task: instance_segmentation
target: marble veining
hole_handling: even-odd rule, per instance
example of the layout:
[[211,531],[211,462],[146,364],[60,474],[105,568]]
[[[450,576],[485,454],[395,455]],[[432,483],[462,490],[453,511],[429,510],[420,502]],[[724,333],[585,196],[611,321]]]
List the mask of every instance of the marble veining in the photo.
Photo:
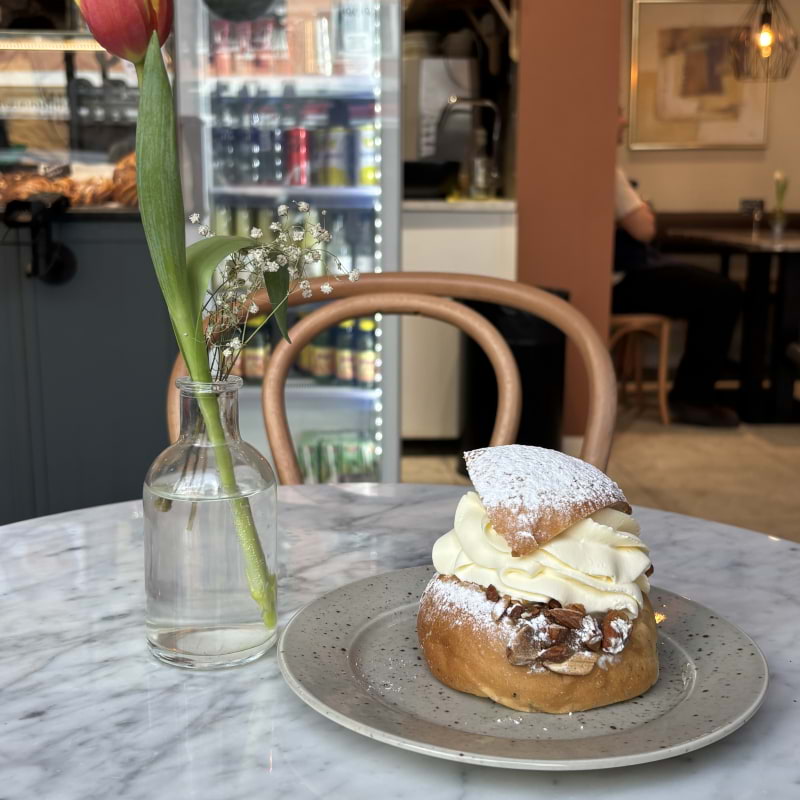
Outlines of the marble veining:
[[[0,599],[2,610],[0,753],[0,799],[135,800],[265,797],[316,798],[415,798],[423,791],[439,800],[533,797],[737,800],[764,797],[778,800],[800,797],[800,761],[795,754],[800,737],[800,647],[796,622],[799,612],[800,545],[723,525],[647,509],[636,509],[656,567],[655,583],[713,608],[756,638],[770,665],[771,683],[764,705],[753,720],[725,740],[683,757],[648,765],[585,773],[529,773],[468,766],[405,752],[349,732],[310,710],[283,684],[272,653],[259,662],[222,673],[189,673],[159,664],[149,656],[144,640],[141,505],[133,501],[0,527]],[[281,488],[281,618],[285,622],[304,602],[346,582],[400,567],[429,563],[432,541],[449,527],[463,487],[404,485]]]

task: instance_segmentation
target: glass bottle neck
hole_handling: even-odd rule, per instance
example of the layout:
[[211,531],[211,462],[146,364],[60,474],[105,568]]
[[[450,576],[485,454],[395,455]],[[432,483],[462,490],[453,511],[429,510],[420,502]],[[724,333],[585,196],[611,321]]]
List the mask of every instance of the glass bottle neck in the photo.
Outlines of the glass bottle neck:
[[194,382],[187,378],[180,378],[176,383],[180,392],[180,440],[191,441],[196,444],[210,445],[239,440],[238,391],[242,384],[241,378],[231,377],[224,381],[209,383]]

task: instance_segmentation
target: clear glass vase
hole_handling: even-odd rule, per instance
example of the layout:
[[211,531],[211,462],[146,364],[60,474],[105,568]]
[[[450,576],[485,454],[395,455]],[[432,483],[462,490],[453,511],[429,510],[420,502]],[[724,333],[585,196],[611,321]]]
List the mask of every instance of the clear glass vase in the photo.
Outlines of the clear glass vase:
[[276,590],[276,480],[267,459],[240,438],[238,420],[238,392],[243,380],[234,377],[215,383],[196,383],[187,378],[179,379],[181,417],[179,440],[159,455],[147,473],[144,486],[146,616],[147,640],[152,653],[163,661],[182,667],[212,669],[239,665],[258,658],[270,649],[277,639]]

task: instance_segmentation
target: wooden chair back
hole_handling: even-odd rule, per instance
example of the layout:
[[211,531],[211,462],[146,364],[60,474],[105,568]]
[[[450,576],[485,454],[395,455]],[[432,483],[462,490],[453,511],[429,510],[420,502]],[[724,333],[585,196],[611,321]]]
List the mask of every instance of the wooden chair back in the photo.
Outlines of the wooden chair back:
[[344,320],[378,313],[417,314],[452,324],[474,339],[484,351],[493,367],[498,385],[497,411],[490,444],[494,446],[513,443],[518,432],[522,400],[521,381],[516,361],[507,343],[493,325],[480,314],[460,303],[430,295],[392,292],[382,292],[333,301],[315,310],[293,326],[290,332],[291,344],[281,340],[270,359],[262,392],[262,405],[267,435],[280,482],[284,484],[297,484],[303,482],[291,436],[286,413],[284,388],[288,372],[302,349],[318,334]]
[[[356,283],[344,280],[335,283],[334,296],[337,300],[365,295],[407,293],[494,303],[529,312],[549,322],[562,331],[579,353],[588,377],[589,407],[580,456],[584,460],[605,471],[609,457],[616,415],[616,380],[612,362],[604,342],[584,315],[564,300],[546,291],[517,282],[484,276],[453,273],[419,272],[389,272],[362,276]],[[173,382],[187,371],[180,356],[176,360],[170,379],[167,401],[167,416],[171,442],[177,437],[179,415],[178,394]],[[265,292],[254,298],[261,314],[272,309]],[[262,392],[267,393],[271,368],[286,343],[282,343],[275,350]],[[314,278],[310,284],[316,300],[323,296],[319,290],[325,278]],[[306,303],[298,291],[288,297],[290,306]],[[269,418],[276,412],[270,408]],[[295,329],[309,319],[310,314]]]

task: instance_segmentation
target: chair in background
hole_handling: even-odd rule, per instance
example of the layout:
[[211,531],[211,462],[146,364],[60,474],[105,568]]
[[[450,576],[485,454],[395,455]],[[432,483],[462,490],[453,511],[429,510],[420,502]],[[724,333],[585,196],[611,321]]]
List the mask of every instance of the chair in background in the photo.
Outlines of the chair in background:
[[[373,311],[384,311],[379,298],[384,294],[405,293],[496,303],[529,312],[546,320],[562,331],[577,349],[588,375],[589,407],[580,457],[604,471],[608,462],[616,417],[616,377],[606,345],[583,314],[564,300],[542,290],[512,281],[482,276],[429,272],[402,273],[389,272],[362,276],[358,282],[340,281],[336,283],[332,304],[342,298],[369,295]],[[313,327],[315,316],[326,310],[325,305],[310,314],[291,329],[292,344],[282,341],[272,354],[262,390],[262,402],[265,409],[265,422],[279,477],[283,484],[300,483],[300,473],[286,420],[283,392],[286,375],[300,349],[311,341],[317,329]],[[168,386],[167,415],[171,441],[178,435],[178,393],[174,386],[175,379],[186,373],[182,359],[177,357]],[[254,298],[260,313],[271,311],[271,305],[265,292]],[[315,299],[322,298],[320,287],[326,278],[315,278],[310,282]],[[289,305],[300,305],[306,303],[298,291],[289,296]],[[434,307],[441,307],[441,300],[435,300]]]
[[493,366],[498,386],[497,412],[490,445],[495,446],[514,443],[518,430],[522,404],[521,381],[516,361],[507,343],[494,326],[479,313],[458,302],[430,295],[392,292],[383,292],[331,301],[305,317],[290,330],[291,344],[283,341],[276,347],[268,366],[262,392],[262,404],[267,435],[278,475],[282,485],[303,483],[287,421],[284,389],[289,370],[303,347],[321,332],[347,319],[380,313],[418,314],[452,324],[474,339],[482,348]]
[[637,403],[640,409],[644,406],[643,371],[643,352],[644,336],[656,338],[658,346],[657,383],[656,387],[659,415],[662,423],[667,426],[670,422],[668,398],[668,375],[671,322],[668,317],[655,314],[635,314],[612,314],[610,324],[611,333],[609,343],[610,352],[618,352],[618,374],[623,402],[627,399],[627,382],[632,377],[636,387]]

